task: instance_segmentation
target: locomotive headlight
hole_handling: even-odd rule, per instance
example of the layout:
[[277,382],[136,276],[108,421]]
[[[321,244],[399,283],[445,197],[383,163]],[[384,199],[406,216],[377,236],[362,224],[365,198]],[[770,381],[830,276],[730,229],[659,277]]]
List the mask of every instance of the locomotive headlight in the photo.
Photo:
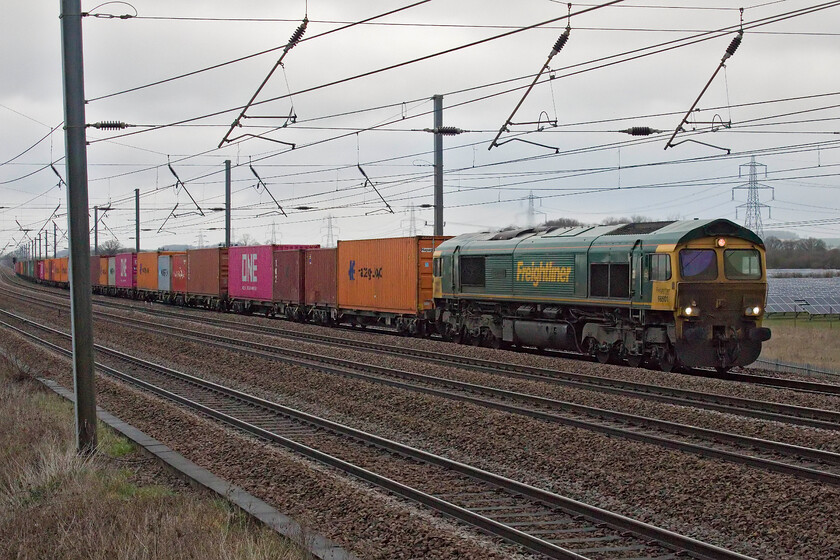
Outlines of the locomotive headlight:
[[687,306],[684,310],[684,314],[689,317],[694,317],[699,315],[699,309],[695,306]]
[[755,306],[751,307],[748,307],[744,313],[748,316],[758,316],[762,313],[762,308],[759,306]]

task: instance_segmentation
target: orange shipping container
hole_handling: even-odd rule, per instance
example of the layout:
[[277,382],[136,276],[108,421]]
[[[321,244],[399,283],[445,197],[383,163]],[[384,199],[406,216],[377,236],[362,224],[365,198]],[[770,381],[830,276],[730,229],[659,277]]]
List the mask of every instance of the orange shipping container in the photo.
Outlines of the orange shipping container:
[[109,261],[108,257],[99,257],[99,279],[97,285],[102,286],[108,286],[109,268]]
[[69,282],[69,257],[63,257],[58,259],[57,259],[59,267],[59,274],[58,281],[65,283]]
[[158,252],[142,252],[137,254],[137,288],[143,290],[148,290],[157,291],[158,277]]
[[412,315],[434,308],[432,293],[432,261],[434,249],[449,237],[416,237],[345,241],[339,241],[337,250],[338,308]]

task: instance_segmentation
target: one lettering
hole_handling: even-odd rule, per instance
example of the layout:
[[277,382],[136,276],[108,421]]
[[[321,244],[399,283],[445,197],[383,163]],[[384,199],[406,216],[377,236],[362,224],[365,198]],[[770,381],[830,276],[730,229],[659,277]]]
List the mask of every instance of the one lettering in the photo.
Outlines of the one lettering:
[[241,270],[242,282],[249,283],[253,283],[257,282],[257,254],[251,253],[252,254],[243,253],[242,256]]

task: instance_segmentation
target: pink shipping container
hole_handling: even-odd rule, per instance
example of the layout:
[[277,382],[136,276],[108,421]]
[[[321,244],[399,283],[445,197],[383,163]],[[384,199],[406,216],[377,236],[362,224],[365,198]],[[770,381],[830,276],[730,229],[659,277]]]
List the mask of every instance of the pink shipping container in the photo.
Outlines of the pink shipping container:
[[304,278],[303,274],[304,250],[274,251],[273,301],[298,304],[304,303]]
[[42,280],[45,278],[46,268],[47,262],[44,260],[41,260],[37,261],[37,278]]
[[172,292],[185,293],[187,290],[187,254],[172,255],[172,266],[171,289]]
[[119,288],[136,288],[137,284],[137,253],[123,253],[116,255],[116,272],[115,285]]
[[313,248],[318,247],[314,245],[265,245],[260,246],[230,247],[229,252],[230,271],[228,291],[231,298],[260,301],[274,301],[274,252],[278,251]]
[[273,297],[273,246],[230,247],[229,252],[230,273],[229,278],[229,297],[249,300],[272,301]]
[[313,249],[305,251],[304,262],[305,304],[323,307],[335,307],[337,289],[336,268],[337,248],[325,248],[323,249]]
[[191,250],[187,251],[187,292],[192,295],[201,295],[222,298],[228,294],[228,248],[219,248],[212,248]]

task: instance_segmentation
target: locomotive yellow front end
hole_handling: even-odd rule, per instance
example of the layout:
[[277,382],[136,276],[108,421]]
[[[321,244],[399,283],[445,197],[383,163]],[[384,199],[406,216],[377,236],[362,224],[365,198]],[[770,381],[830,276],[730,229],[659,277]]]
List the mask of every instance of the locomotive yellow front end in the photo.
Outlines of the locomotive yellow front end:
[[761,326],[765,310],[767,287],[764,246],[739,237],[717,236],[700,238],[674,246],[671,258],[675,265],[676,273],[668,299],[673,305],[675,320],[675,349],[681,363],[689,367],[706,367],[713,365],[721,370],[753,363],[760,354],[762,343],[770,338],[770,330]]

